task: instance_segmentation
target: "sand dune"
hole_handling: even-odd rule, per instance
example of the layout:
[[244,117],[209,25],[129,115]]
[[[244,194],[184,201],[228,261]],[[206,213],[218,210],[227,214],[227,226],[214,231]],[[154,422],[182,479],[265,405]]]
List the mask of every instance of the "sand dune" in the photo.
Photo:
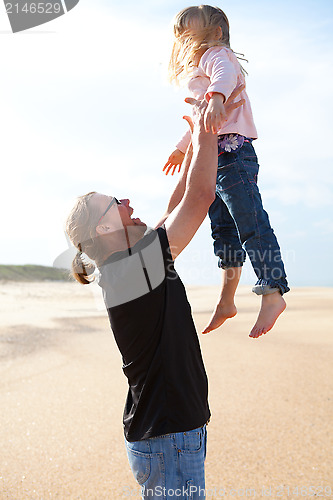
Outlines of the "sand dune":
[[[126,394],[126,382],[121,370],[121,358],[114,342],[105,314],[89,289],[72,283],[1,283],[0,288],[1,314],[0,343],[0,439],[0,499],[20,500],[71,499],[91,500],[139,498],[139,489],[130,472],[123,444],[122,412]],[[238,315],[217,331],[200,338],[210,385],[210,402],[212,418],[208,428],[208,451],[206,464],[207,498],[249,498],[298,499],[302,497],[329,498],[333,491],[332,442],[332,350],[333,288],[296,288],[287,296],[288,308],[271,332],[257,340],[248,338],[259,305],[257,297],[251,294],[248,287],[240,287],[237,296]],[[217,287],[189,287],[188,292],[198,330],[205,326],[218,293]]]

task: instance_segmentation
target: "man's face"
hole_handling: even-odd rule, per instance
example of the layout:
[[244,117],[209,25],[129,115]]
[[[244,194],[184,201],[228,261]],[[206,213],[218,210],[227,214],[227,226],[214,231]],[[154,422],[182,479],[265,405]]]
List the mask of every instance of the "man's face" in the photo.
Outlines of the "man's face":
[[92,196],[91,200],[94,204],[96,209],[101,215],[101,217],[97,224],[96,230],[99,234],[122,230],[125,226],[130,232],[134,231],[134,234],[138,233],[135,228],[139,229],[139,233],[143,234],[147,226],[138,218],[133,218],[132,216],[134,211],[130,204],[130,199],[123,199],[115,201],[114,197],[97,193]]

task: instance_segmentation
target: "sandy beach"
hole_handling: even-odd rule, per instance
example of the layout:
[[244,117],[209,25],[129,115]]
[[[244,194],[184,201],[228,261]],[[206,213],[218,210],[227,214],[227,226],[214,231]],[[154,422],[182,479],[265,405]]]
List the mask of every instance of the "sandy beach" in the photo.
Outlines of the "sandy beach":
[[[121,370],[122,363],[104,310],[92,291],[75,283],[2,283],[0,287],[1,318],[0,335],[0,499],[17,500],[75,499],[88,500],[139,498],[139,489],[130,472],[123,442],[122,413],[128,386]],[[295,288],[286,297],[288,307],[271,332],[257,340],[248,337],[259,307],[258,297],[250,293],[250,287],[240,287],[237,294],[238,315],[212,334],[199,336],[209,380],[209,398],[212,415],[208,428],[208,450],[206,464],[207,498],[269,498],[274,499],[331,498],[333,490],[332,438],[333,374],[333,288]],[[206,325],[218,294],[218,287],[189,287],[188,292],[198,332]]]

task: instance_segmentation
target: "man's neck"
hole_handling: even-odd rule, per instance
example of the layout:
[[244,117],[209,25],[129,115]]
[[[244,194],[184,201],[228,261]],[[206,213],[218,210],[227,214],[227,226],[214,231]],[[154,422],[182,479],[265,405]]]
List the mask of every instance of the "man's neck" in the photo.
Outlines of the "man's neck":
[[110,256],[118,252],[129,250],[131,248],[143,238],[144,234],[142,231],[134,230],[135,226],[126,227],[120,231],[117,231],[117,235],[113,234],[108,241],[104,256],[103,257],[103,261],[107,260]]

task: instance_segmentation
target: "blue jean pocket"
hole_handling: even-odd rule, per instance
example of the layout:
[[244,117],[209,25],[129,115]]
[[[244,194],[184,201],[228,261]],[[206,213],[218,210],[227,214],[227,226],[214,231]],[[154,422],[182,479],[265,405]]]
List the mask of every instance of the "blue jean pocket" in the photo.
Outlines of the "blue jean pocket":
[[200,451],[202,447],[203,442],[203,438],[201,429],[197,429],[192,431],[186,432],[183,433],[183,446],[181,447],[181,451],[185,453],[196,453]]
[[[206,430],[205,426],[202,428],[198,428],[189,432],[185,432],[179,437],[179,441],[176,446],[179,446],[178,452],[180,469],[187,479],[187,481],[192,480],[194,485],[200,485],[204,487],[205,482],[204,473],[204,464],[206,453]],[[193,498],[198,498],[197,493]]]
[[150,475],[151,469],[151,462],[149,454],[144,453],[131,449],[127,445],[127,452],[130,465],[133,474],[135,478],[139,485],[143,485],[148,479]]

